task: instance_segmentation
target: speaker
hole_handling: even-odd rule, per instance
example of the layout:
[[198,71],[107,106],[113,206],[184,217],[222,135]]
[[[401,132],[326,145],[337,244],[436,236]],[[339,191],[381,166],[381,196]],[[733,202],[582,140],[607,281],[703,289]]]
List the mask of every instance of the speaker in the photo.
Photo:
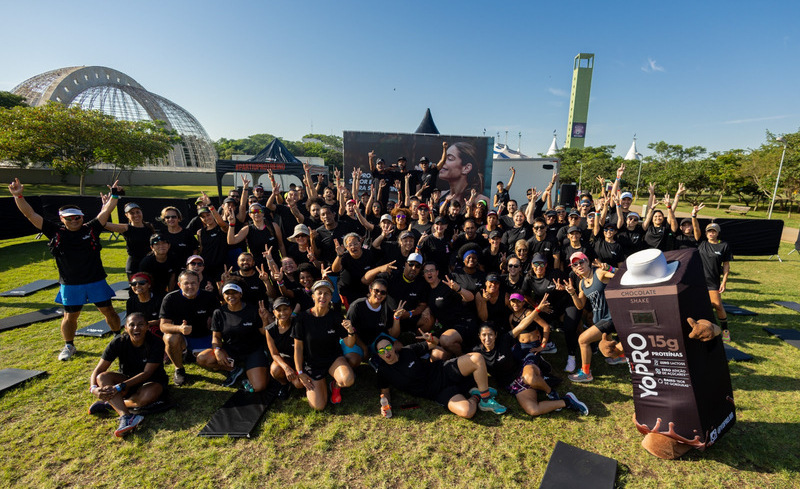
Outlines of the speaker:
[[561,184],[559,204],[568,207],[574,207],[577,193],[577,185],[573,183],[571,184]]

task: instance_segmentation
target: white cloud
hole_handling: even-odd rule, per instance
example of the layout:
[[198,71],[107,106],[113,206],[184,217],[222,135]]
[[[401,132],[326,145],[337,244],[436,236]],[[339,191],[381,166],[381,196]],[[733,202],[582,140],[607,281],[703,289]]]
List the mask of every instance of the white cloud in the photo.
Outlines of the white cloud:
[[782,119],[787,118],[792,116],[790,115],[778,115],[776,116],[770,116],[754,118],[742,119],[731,120],[722,122],[725,124],[739,124],[772,120]]
[[656,60],[648,57],[648,61],[646,65],[641,67],[642,71],[649,73],[654,72],[664,72],[666,71],[664,67],[657,64]]
[[552,87],[547,90],[553,95],[560,97],[567,97],[568,95],[567,91],[561,89],[553,88]]

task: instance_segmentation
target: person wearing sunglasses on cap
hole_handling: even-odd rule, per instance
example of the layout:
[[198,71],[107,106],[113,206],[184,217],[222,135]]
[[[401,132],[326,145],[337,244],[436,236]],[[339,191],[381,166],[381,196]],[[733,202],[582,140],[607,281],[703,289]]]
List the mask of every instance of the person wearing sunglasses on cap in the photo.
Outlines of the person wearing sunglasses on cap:
[[152,278],[147,272],[137,272],[131,278],[129,283],[131,290],[129,297],[126,302],[126,312],[128,316],[133,313],[142,313],[147,321],[150,332],[159,338],[163,338],[163,334],[160,329],[160,323],[159,314],[164,295],[154,293],[151,288]]
[[110,221],[106,223],[105,229],[113,233],[118,233],[122,235],[126,242],[126,251],[128,255],[125,269],[129,281],[132,275],[140,270],[140,264],[142,260],[151,250],[149,241],[151,235],[156,232],[152,223],[145,222],[141,208],[136,202],[130,202],[124,206],[124,214],[128,220],[128,224],[118,224]]
[[8,187],[20,212],[50,240],[48,244],[51,253],[55,259],[61,285],[55,301],[64,306],[64,315],[61,322],[61,333],[65,344],[57,358],[62,361],[69,360],[77,351],[74,345],[74,340],[78,319],[83,306],[88,303],[93,303],[104,316],[111,330],[118,334],[121,327],[119,317],[110,301],[116,293],[106,282],[107,275],[101,257],[101,243],[99,237],[117,204],[119,188],[116,181],[107,195],[101,194],[102,207],[97,216],[84,223],[84,213],[75,205],[65,205],[58,210],[59,223],[44,218],[36,212],[25,199],[23,194],[24,186],[16,177]]

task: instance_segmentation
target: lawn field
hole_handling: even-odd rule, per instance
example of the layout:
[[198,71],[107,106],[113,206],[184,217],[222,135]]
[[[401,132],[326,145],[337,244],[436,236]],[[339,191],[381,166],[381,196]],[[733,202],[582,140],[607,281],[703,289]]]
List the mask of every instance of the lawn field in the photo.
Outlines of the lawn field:
[[[733,345],[755,356],[752,362],[730,364],[738,419],[730,432],[705,453],[693,451],[676,461],[663,461],[650,456],[640,445],[642,437],[633,425],[632,387],[626,366],[608,367],[599,357],[594,360],[595,383],[576,385],[566,380],[558,391],[571,390],[590,407],[586,418],[567,410],[535,418],[528,417],[510,396],[502,392],[498,400],[510,409],[504,417],[479,412],[473,420],[462,420],[431,402],[419,401],[420,409],[396,410],[394,419],[381,418],[374,375],[367,365],[356,370],[356,386],[343,390],[343,404],[318,413],[311,410],[298,391],[287,401],[275,401],[252,439],[204,439],[196,435],[233,390],[220,387],[222,375],[205,372],[192,363],[186,368],[193,382],[169,392],[179,407],[168,412],[147,416],[140,429],[123,440],[113,437],[117,417],[95,418],[86,413],[93,399],[88,392],[90,374],[109,338],[77,338],[78,356],[65,364],[55,358],[62,345],[58,320],[0,333],[0,367],[46,370],[49,375],[0,394],[0,487],[479,487],[538,487],[555,443],[559,440],[618,460],[618,487],[682,487],[791,488],[800,486],[800,351],[763,332],[761,327],[800,328],[800,314],[771,304],[775,300],[800,300],[800,257],[794,254],[782,263],[762,257],[736,257],[725,301],[758,312],[758,317],[730,317]],[[0,242],[0,291],[41,278],[58,278],[55,266],[44,241],[28,237]],[[0,298],[0,318],[52,306],[56,289],[48,289],[24,298]],[[125,242],[104,240],[103,258],[110,282],[124,280]],[[553,334],[560,351],[547,357],[560,373],[566,358],[562,334]],[[89,306],[81,317],[81,327],[102,317]],[[394,406],[414,401],[395,393]],[[780,255],[785,256],[792,247],[783,242]]]

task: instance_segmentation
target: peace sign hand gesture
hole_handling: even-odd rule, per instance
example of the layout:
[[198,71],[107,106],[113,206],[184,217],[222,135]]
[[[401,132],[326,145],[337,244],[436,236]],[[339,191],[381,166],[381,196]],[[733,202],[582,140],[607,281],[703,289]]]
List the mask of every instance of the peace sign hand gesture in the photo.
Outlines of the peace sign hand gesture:
[[430,333],[425,333],[420,327],[418,330],[421,336],[417,336],[416,339],[420,339],[426,341],[430,348],[437,346],[439,342],[437,338]]

